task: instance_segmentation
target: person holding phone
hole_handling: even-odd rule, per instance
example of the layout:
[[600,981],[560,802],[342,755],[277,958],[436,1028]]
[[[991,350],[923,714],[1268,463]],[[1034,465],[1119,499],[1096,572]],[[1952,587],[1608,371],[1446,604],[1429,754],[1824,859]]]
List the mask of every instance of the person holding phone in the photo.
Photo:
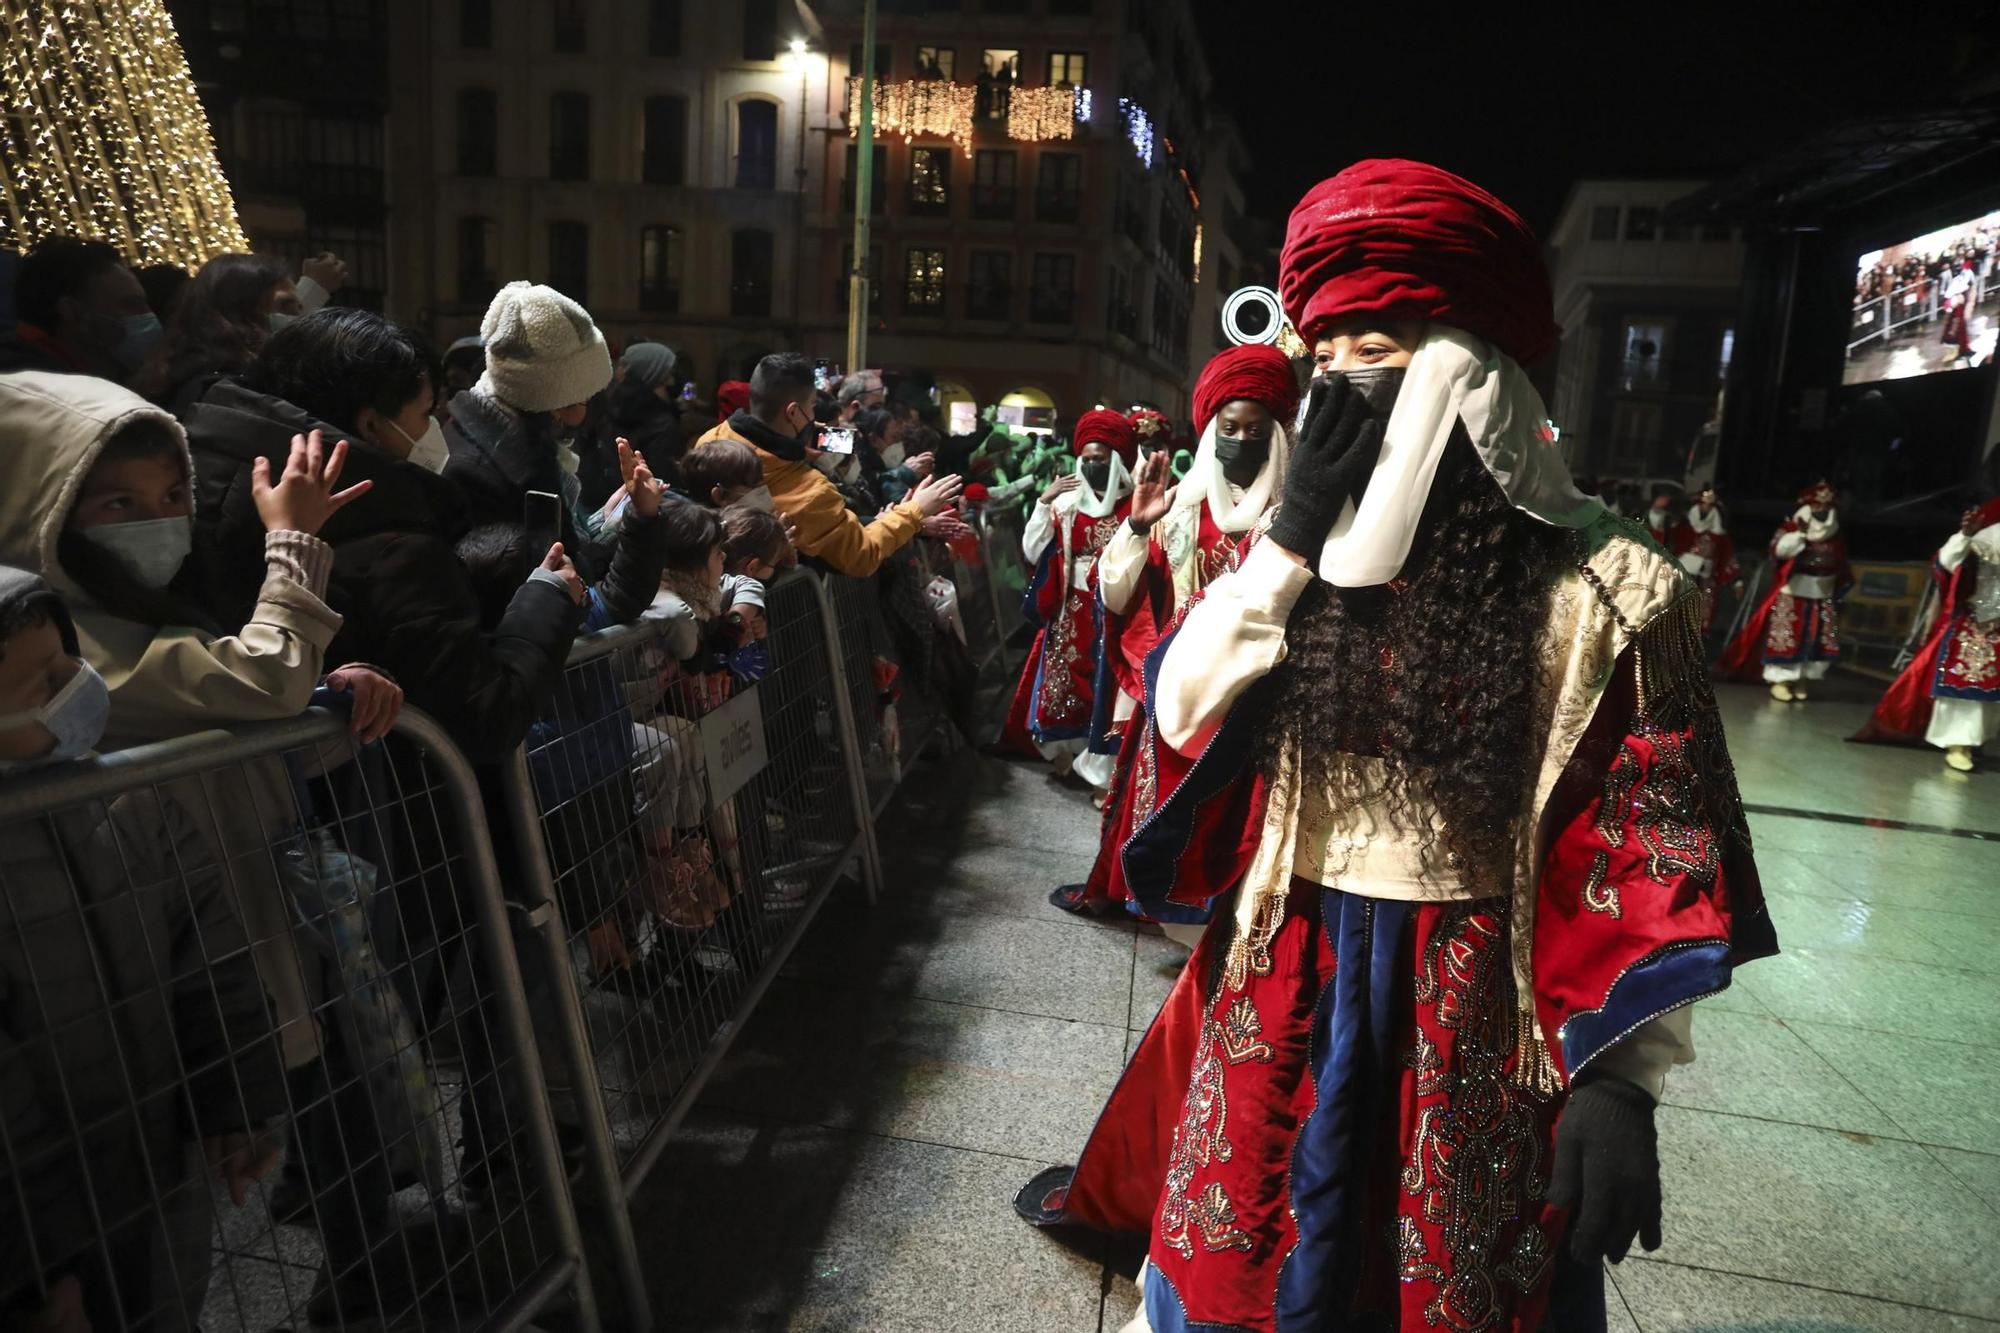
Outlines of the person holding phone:
[[874,574],[888,557],[906,546],[925,530],[926,524],[955,509],[963,484],[959,477],[927,477],[902,501],[888,507],[867,524],[850,511],[838,488],[818,470],[823,427],[812,416],[817,393],[812,362],[800,353],[775,353],[760,360],[751,377],[749,407],[736,412],[702,438],[701,444],[724,438],[746,444],[758,454],[775,509],[795,525],[797,550],[840,573],[862,578]]

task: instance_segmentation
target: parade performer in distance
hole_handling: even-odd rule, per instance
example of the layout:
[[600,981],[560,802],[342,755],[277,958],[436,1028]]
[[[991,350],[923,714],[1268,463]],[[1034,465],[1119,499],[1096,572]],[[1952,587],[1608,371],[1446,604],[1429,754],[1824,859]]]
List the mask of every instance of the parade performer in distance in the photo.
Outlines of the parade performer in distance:
[[1733,966],[1776,948],[1698,639],[1699,594],[1670,557],[1574,488],[1524,364],[1556,342],[1548,277],[1535,238],[1507,207],[1466,181],[1418,162],[1364,161],[1313,188],[1292,213],[1281,257],[1282,302],[1320,368],[1277,512],[1234,570],[1207,586],[1149,662],[1158,793],[1122,852],[1127,884],[1142,908],[1206,913],[1211,925],[1107,1104],[1076,1168],[1044,1171],[1015,1201],[1030,1220],[1150,1234],[1137,1330],[1539,1329],[1553,1297],[1576,1328],[1604,1319],[1601,1261],[1659,1243],[1660,1193],[1654,1110],[1669,1064],[1689,1057],[1689,1003],[1727,987]]
[[1141,462],[1158,452],[1171,450],[1173,442],[1171,424],[1163,413],[1151,408],[1136,408],[1128,416]]
[[1968,257],[1949,278],[1944,288],[1945,314],[1941,329],[1941,342],[1958,348],[1958,356],[1954,364],[1963,364],[1969,368],[1978,365],[1970,333],[1970,313],[1973,307],[1977,284],[1975,262]]
[[[1290,360],[1273,346],[1252,344],[1224,350],[1207,364],[1192,391],[1195,420],[1205,423],[1193,466],[1185,479],[1173,485],[1166,451],[1155,452],[1141,463],[1130,512],[1099,558],[1099,589],[1107,616],[1103,673],[1135,706],[1119,737],[1118,762],[1102,826],[1101,848],[1086,882],[1056,888],[1050,901],[1066,910],[1101,912],[1129,903],[1118,864],[1118,851],[1132,827],[1131,783],[1151,789],[1150,726],[1142,708],[1144,664],[1149,653],[1193,594],[1236,565],[1240,544],[1280,495],[1291,445],[1287,428],[1299,404],[1298,378]],[[1192,946],[1200,928],[1168,924],[1168,932]]]
[[1114,754],[1089,750],[1102,644],[1103,620],[1097,594],[1098,556],[1125,518],[1131,501],[1134,442],[1129,421],[1117,412],[1097,409],[1080,417],[1071,439],[1075,470],[1051,483],[1038,500],[1024,528],[1023,551],[1035,571],[1026,600],[1029,617],[1040,626],[1021,676],[1002,740],[1016,750],[1050,759],[1063,772],[1073,771],[1101,792],[1109,788],[1115,765]]
[[1772,697],[1782,702],[1803,701],[1808,697],[1807,683],[1822,680],[1840,655],[1837,608],[1854,581],[1830,483],[1822,480],[1800,492],[1798,509],[1774,534],[1770,548],[1774,569],[1772,589],[1717,664],[1716,673],[1725,679],[1762,680],[1769,683]]
[[1728,536],[1715,485],[1709,484],[1700,488],[1695,502],[1686,512],[1684,521],[1674,527],[1671,537],[1671,550],[1703,594],[1702,631],[1705,637],[1713,628],[1718,588],[1740,584],[1741,576],[1735,557],[1733,540]]
[[1887,690],[1869,721],[1851,740],[1928,744],[1944,749],[1946,764],[1965,773],[1975,769],[1974,750],[2000,733],[2000,497],[1964,513],[1959,530],[1944,543],[1934,559],[1933,574],[1939,593],[1936,619],[1922,649]]
[[1673,496],[1663,492],[1654,497],[1646,513],[1647,534],[1664,546],[1670,546],[1674,524],[1672,512]]

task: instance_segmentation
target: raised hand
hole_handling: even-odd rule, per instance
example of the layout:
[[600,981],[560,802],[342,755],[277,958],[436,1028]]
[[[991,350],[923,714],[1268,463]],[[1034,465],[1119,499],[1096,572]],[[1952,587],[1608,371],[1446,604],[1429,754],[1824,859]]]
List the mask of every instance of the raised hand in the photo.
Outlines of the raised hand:
[[346,458],[348,446],[345,440],[336,443],[330,453],[323,448],[322,432],[316,429],[307,436],[293,436],[288,460],[277,483],[272,484],[270,460],[260,455],[253,464],[252,489],[254,503],[267,531],[291,530],[315,536],[330,516],[369,491],[373,483],[365,480],[337,493],[334,489]]
[[1170,510],[1178,488],[1171,480],[1170,457],[1165,451],[1158,451],[1143,459],[1135,480],[1128,520],[1133,532],[1143,535]]
[[944,477],[933,476],[925,479],[912,491],[911,496],[927,518],[955,506],[963,489],[963,479],[956,475]]
[[653,476],[642,453],[631,446],[627,439],[620,437],[615,440],[623,487],[628,496],[632,512],[641,520],[649,520],[659,513],[666,486]]
[[558,542],[552,545],[541,564],[541,568],[554,572],[561,578],[572,601],[577,605],[583,605],[587,595],[585,586],[573,563],[566,555],[562,544]]

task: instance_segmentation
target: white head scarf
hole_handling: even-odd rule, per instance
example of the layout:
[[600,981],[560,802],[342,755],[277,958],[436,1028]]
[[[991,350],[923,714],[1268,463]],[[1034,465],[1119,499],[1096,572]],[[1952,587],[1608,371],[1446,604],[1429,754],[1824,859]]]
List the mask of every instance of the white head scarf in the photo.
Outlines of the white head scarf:
[[1838,511],[1829,505],[1824,521],[1815,518],[1811,505],[1803,505],[1793,514],[1794,521],[1809,542],[1827,541],[1839,532]]
[[1057,499],[1056,507],[1072,508],[1090,517],[1107,517],[1114,513],[1118,505],[1132,491],[1132,476],[1121,455],[1113,449],[1110,458],[1110,473],[1105,490],[1100,496],[1083,474],[1083,460],[1080,454],[1074,460],[1073,471],[1081,483],[1077,490]]
[[1249,530],[1282,492],[1291,446],[1285,425],[1273,417],[1269,454],[1259,473],[1239,499],[1232,500],[1230,485],[1216,450],[1218,419],[1212,418],[1203,431],[1193,463],[1177,487],[1175,509],[1193,509],[1206,501],[1212,518],[1221,531],[1236,536]]
[[1323,547],[1317,567],[1320,578],[1341,587],[1381,585],[1396,577],[1407,560],[1428,495],[1452,431],[1461,420],[1480,459],[1513,506],[1549,524],[1585,528],[1603,511],[1602,503],[1579,492],[1561,456],[1539,394],[1513,360],[1483,340],[1453,328],[1432,323],[1412,357],[1385,432],[1382,450],[1358,507],[1349,501]]

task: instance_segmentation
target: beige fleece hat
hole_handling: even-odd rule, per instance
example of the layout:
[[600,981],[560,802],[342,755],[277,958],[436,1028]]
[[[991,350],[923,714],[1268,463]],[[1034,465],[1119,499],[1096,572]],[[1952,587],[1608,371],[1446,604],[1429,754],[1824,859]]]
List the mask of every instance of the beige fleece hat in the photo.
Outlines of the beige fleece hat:
[[549,287],[514,280],[496,293],[481,323],[481,333],[486,345],[485,382],[501,401],[521,411],[550,411],[585,401],[609,384],[613,371],[605,340],[584,307]]

